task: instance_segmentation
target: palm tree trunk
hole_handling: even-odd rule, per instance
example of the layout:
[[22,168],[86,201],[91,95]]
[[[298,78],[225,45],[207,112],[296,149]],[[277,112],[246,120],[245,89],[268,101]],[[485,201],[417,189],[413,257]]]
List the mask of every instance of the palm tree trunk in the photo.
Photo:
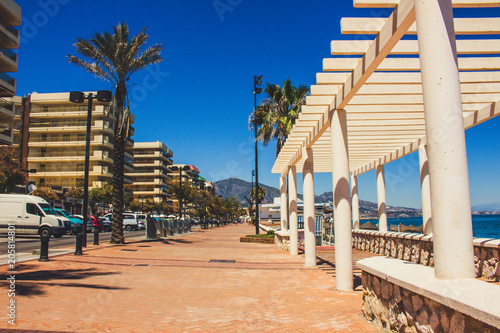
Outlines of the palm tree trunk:
[[112,201],[113,209],[113,217],[111,243],[116,244],[124,244],[123,225],[123,209],[124,203],[123,199],[124,163],[124,136],[115,129],[114,141],[113,156],[114,161],[113,170],[113,197]]
[[127,132],[122,130],[122,123],[123,115],[125,90],[121,86],[117,86],[115,91],[116,105],[117,109],[115,114],[115,118],[113,152],[113,177],[112,181],[113,185],[113,198],[112,198],[113,214],[111,244],[124,244],[125,242],[123,231],[123,211],[124,203],[123,194],[124,172],[124,167],[125,133]]

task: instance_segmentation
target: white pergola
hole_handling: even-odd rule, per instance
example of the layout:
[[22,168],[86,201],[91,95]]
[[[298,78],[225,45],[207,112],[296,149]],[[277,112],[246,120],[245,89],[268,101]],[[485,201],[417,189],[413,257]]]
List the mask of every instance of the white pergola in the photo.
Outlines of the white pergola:
[[[300,115],[277,158],[272,172],[281,174],[282,202],[286,202],[285,176],[289,176],[289,216],[284,216],[283,220],[288,219],[290,228],[291,255],[297,253],[296,173],[302,173],[304,183],[305,259],[307,267],[315,265],[314,213],[314,172],[331,172],[333,176],[337,290],[352,290],[351,203],[354,222],[359,221],[357,190],[357,175],[376,168],[379,209],[379,231],[386,231],[384,165],[418,150],[421,168],[422,204],[424,219],[424,234],[434,233],[435,276],[442,279],[474,277],[469,187],[464,130],[497,116],[500,112],[500,40],[487,35],[500,34],[500,18],[453,18],[452,7],[500,7],[500,1],[485,0],[354,0],[354,7],[394,7],[393,13],[387,18],[342,18],[341,23],[342,34],[355,34],[353,40],[335,40],[331,42],[331,58],[323,59],[323,72],[317,74],[317,84],[313,86]],[[465,39],[455,40],[455,35],[470,35]]]

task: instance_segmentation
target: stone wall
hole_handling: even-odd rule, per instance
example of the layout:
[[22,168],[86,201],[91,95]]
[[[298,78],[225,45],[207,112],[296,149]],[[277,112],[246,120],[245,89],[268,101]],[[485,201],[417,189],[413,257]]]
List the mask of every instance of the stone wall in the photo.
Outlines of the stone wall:
[[[385,232],[362,230],[353,230],[352,244],[354,249],[370,252],[428,266],[434,265],[432,236],[425,236],[421,234],[393,232]],[[500,240],[490,239],[474,238],[474,249],[476,277],[480,277],[492,281],[500,281]]]
[[500,332],[500,330],[435,301],[415,293],[381,278],[363,271],[362,275],[363,285],[363,303],[362,312],[366,319],[375,323],[378,327],[390,332]]

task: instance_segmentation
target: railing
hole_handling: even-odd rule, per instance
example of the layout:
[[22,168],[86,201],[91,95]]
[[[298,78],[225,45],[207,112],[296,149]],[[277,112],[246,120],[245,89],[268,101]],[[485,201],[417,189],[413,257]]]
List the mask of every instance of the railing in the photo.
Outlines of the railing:
[[11,128],[7,128],[1,129],[0,127],[0,134],[3,135],[10,137],[12,136],[12,130]]
[[0,72],[0,79],[6,82],[11,85],[14,85],[15,81],[16,80],[12,77],[2,72]]
[[14,108],[13,103],[2,98],[0,98],[0,106],[11,111],[13,111]]
[[1,25],[7,30],[13,34],[17,37],[19,37],[19,30],[16,28],[12,26],[4,20],[0,18],[0,25]]
[[2,53],[6,56],[14,61],[17,61],[17,54],[12,51],[9,49],[0,49],[0,53]]

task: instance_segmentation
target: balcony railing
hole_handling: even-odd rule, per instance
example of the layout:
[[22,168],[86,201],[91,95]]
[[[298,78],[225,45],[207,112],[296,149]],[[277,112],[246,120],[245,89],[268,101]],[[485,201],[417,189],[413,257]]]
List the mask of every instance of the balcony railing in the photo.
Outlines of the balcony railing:
[[14,108],[13,103],[2,98],[0,98],[0,106],[8,110],[13,111]]
[[4,128],[0,127],[0,134],[5,136],[10,137],[12,136],[12,128]]
[[12,51],[9,49],[0,49],[0,53],[2,53],[9,58],[14,61],[17,61],[17,54]]
[[19,37],[19,30],[16,28],[12,26],[4,20],[0,18],[0,25],[1,25],[7,30],[10,32],[17,38]]
[[0,72],[0,79],[6,82],[11,85],[14,85],[15,83],[15,79],[12,77],[2,72]]

